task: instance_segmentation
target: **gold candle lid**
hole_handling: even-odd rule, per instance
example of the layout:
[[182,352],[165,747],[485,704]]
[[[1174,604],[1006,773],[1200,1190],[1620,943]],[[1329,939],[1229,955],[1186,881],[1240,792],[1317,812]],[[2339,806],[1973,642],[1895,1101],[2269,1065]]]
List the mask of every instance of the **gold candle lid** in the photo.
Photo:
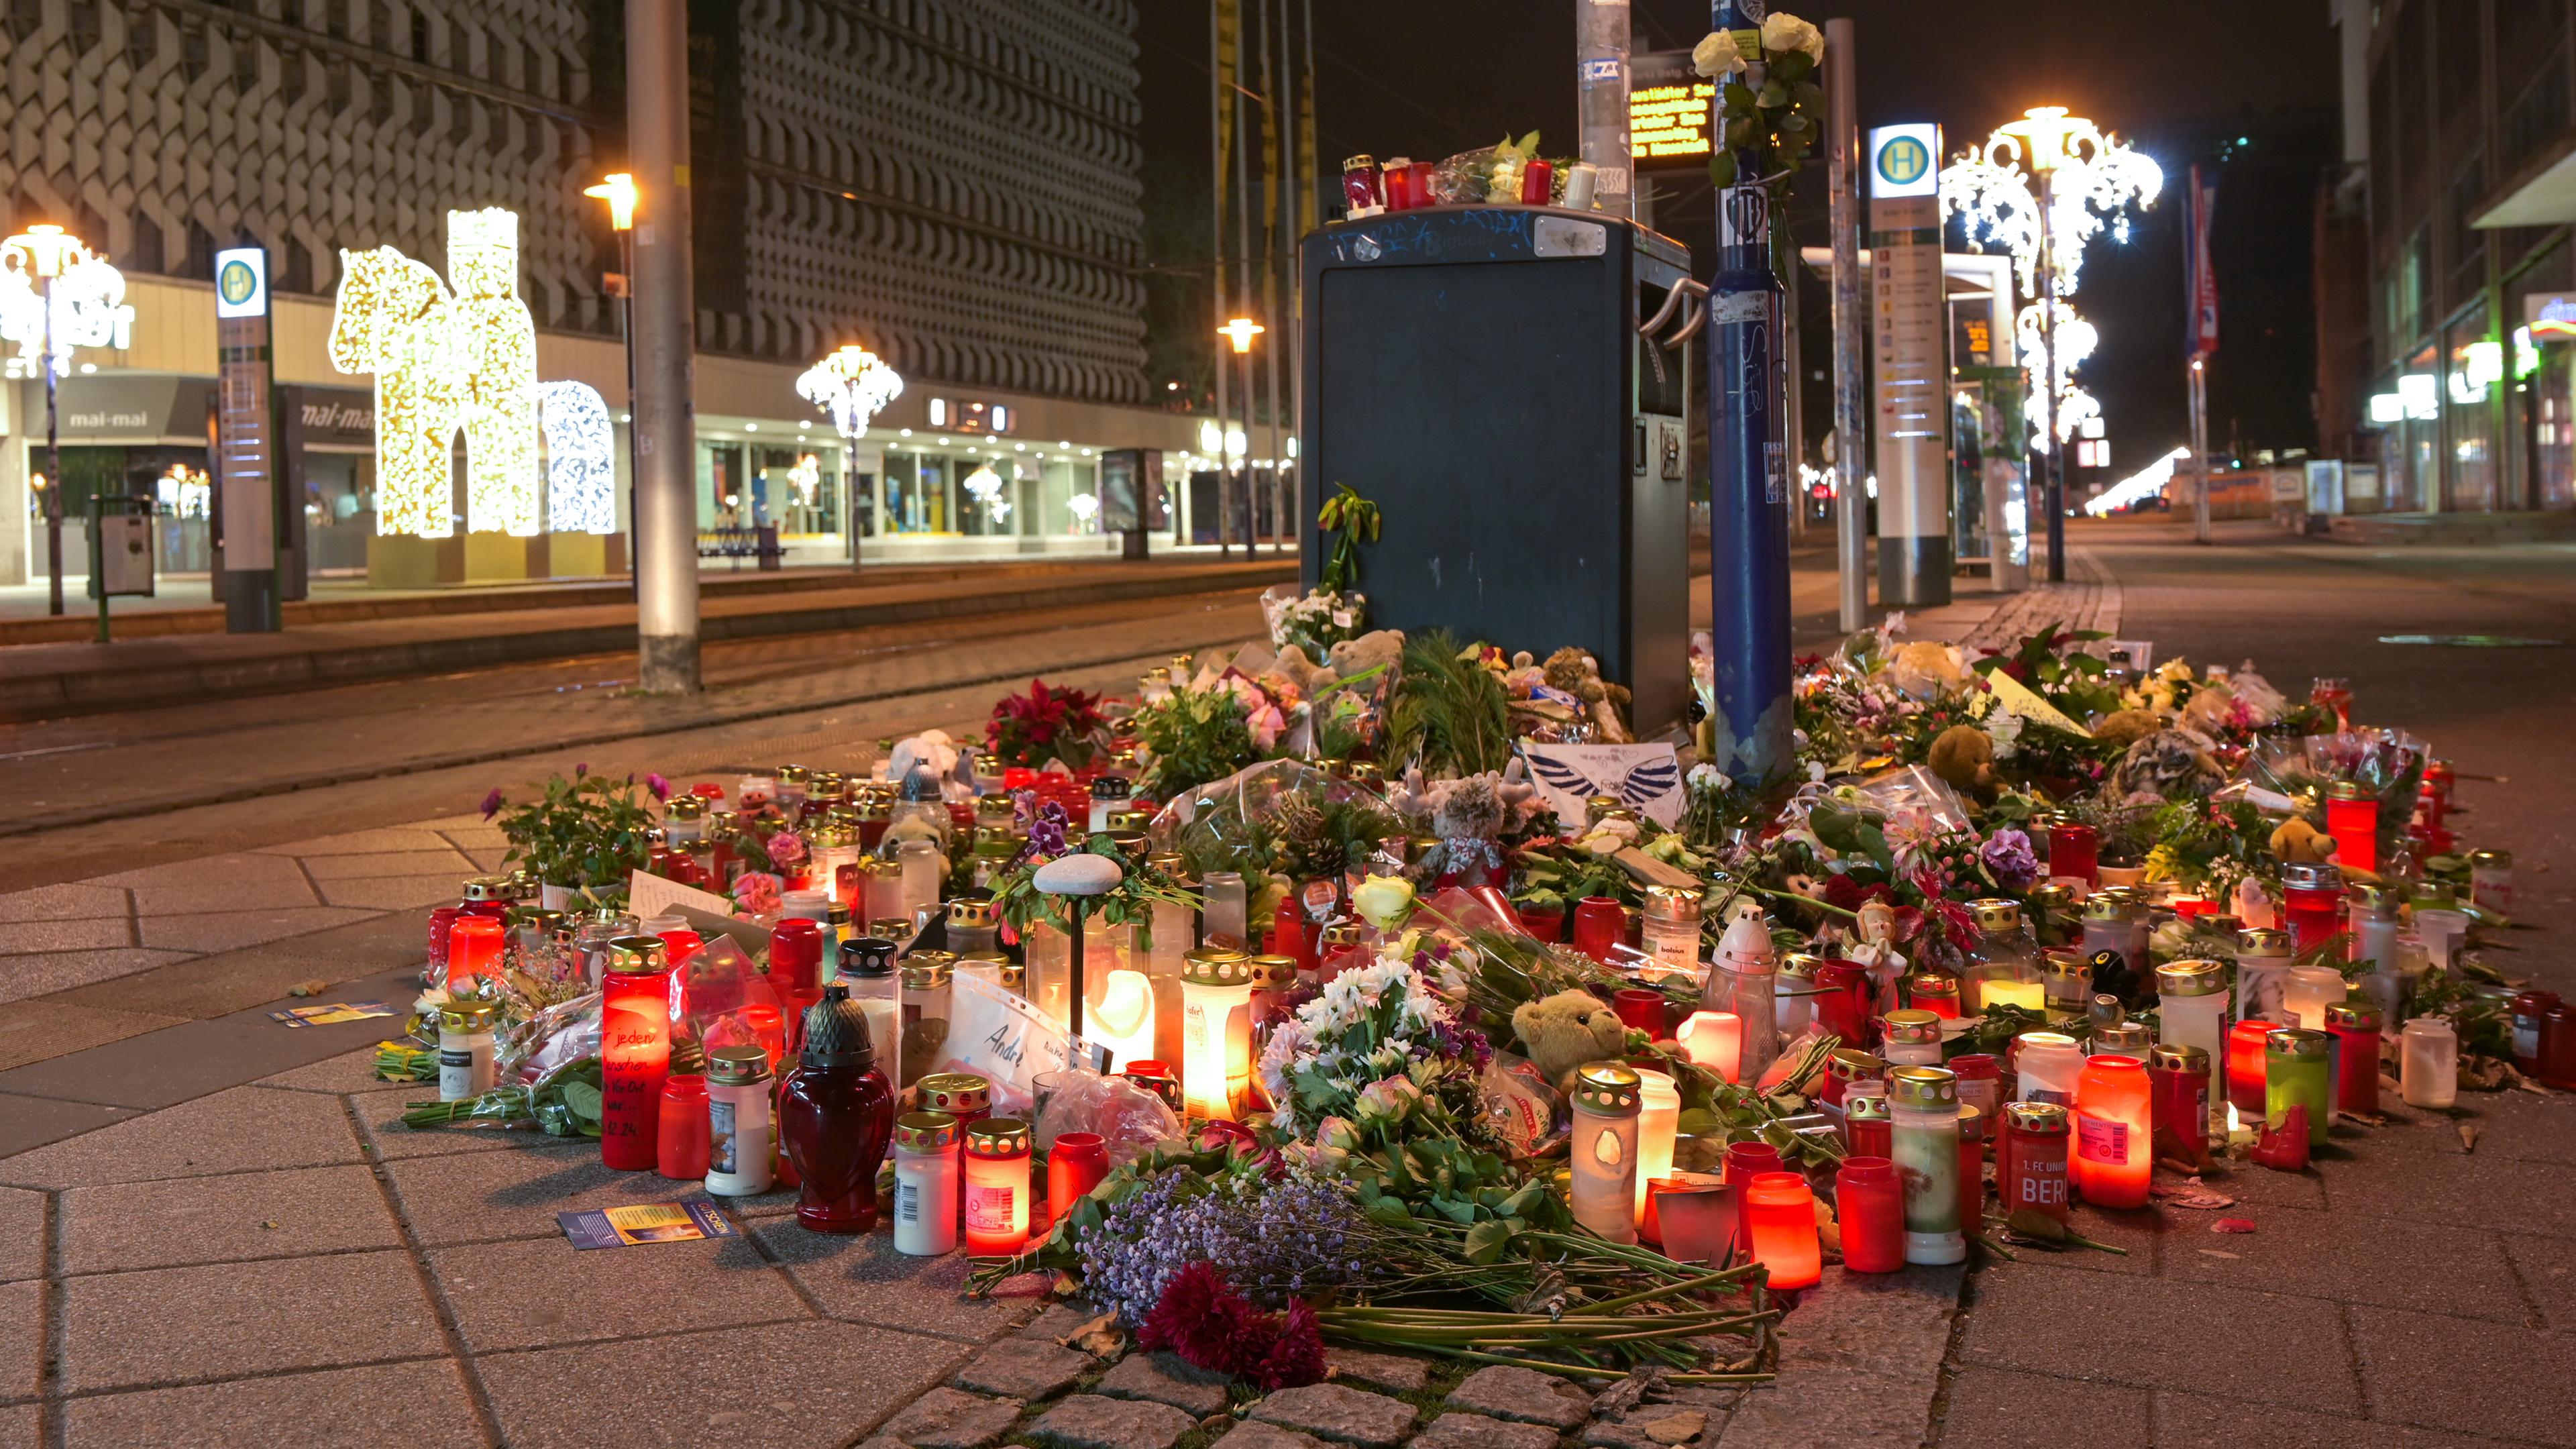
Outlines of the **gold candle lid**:
[[987,1118],[968,1124],[965,1131],[965,1149],[971,1155],[989,1158],[1004,1158],[1028,1155],[1032,1149],[1031,1130],[1025,1121],[1012,1118]]
[[957,1141],[958,1129],[957,1119],[949,1113],[938,1111],[918,1111],[900,1116],[896,1121],[894,1131],[894,1145],[899,1148],[920,1152],[935,1151],[949,1147]]
[[1634,1115],[1641,1107],[1642,1079],[1637,1071],[1620,1062],[1604,1060],[1587,1064],[1579,1069],[1574,1094],[1575,1105],[1602,1115]]

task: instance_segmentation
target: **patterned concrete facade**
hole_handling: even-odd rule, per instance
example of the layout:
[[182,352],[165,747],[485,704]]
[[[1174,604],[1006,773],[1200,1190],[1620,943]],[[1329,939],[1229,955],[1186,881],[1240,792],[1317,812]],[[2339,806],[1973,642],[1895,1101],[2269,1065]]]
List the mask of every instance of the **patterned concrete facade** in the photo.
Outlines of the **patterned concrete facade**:
[[[1108,404],[1144,400],[1138,108],[1131,0],[697,0],[691,8],[700,351],[796,362],[860,338],[910,377]],[[541,328],[604,334],[616,325],[600,274],[617,268],[615,238],[582,187],[621,164],[624,105],[622,6],[610,0],[243,0],[237,9],[196,0],[11,0],[0,12],[0,74],[10,115],[0,155],[0,197],[12,226],[50,219],[67,225],[129,271],[207,278],[214,249],[252,240],[269,246],[279,291],[328,295],[341,249],[390,244],[438,265],[447,209],[505,205],[522,215],[523,289]]]

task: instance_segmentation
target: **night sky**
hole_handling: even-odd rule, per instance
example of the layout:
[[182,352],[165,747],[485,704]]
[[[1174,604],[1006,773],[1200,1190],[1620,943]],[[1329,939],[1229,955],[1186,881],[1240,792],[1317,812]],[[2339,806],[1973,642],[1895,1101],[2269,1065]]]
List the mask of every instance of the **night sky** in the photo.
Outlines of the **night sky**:
[[[2102,240],[2089,252],[2077,305],[2100,326],[2104,343],[2078,376],[2104,401],[2117,476],[2185,440],[2179,202],[2184,167],[2224,159],[2215,228],[2222,307],[2222,348],[2211,369],[2211,447],[2310,447],[2313,341],[2309,285],[2310,215],[2316,183],[2339,154],[2335,46],[2324,0],[2112,6],[2096,3],[1846,0],[1794,11],[1813,22],[1844,14],[1857,20],[1863,125],[1938,120],[1951,155],[2031,105],[2060,104],[2141,146],[2167,170],[2167,190],[2122,247]],[[1436,158],[1537,128],[1550,155],[1572,150],[1574,0],[1480,0],[1474,5],[1315,0],[1320,142],[1328,178],[1349,153]],[[1189,375],[1204,303],[1209,125],[1207,0],[1141,0],[1139,26],[1150,255],[1171,280],[1156,291],[1157,377]],[[1690,245],[1704,272],[1709,242],[1707,183],[1664,178],[1657,225]],[[1704,6],[1637,0],[1636,24],[1653,48],[1685,49],[1708,28]],[[1801,243],[1825,245],[1825,170],[1817,160],[1800,175],[1792,216]],[[1830,355],[1825,288],[1803,288],[1808,367]],[[1810,455],[1830,413],[1821,383],[1809,382]]]

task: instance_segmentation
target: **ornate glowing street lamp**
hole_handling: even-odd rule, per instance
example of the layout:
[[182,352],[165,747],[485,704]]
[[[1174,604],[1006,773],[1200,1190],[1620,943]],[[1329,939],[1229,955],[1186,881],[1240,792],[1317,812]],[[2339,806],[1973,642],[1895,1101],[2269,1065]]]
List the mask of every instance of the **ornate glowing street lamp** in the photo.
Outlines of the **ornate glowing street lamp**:
[[[1248,317],[1236,316],[1215,331],[1230,342],[1232,351],[1241,361],[1244,408],[1244,434],[1246,442],[1241,489],[1248,504],[1251,497],[1251,462],[1250,458],[1252,375],[1249,357],[1255,337],[1266,332],[1267,328]],[[1220,473],[1221,487],[1219,534],[1221,556],[1229,556],[1227,519],[1235,489],[1228,481],[1233,474],[1230,467]],[[1255,533],[1247,506],[1245,542],[1248,558],[1255,552]],[[1221,451],[1220,462],[1228,461]]]
[[2106,228],[2117,242],[2127,240],[2130,208],[2151,206],[2162,188],[2162,171],[2152,159],[2062,107],[2034,107],[1950,164],[1941,174],[1944,209],[1961,214],[1972,250],[1993,242],[2012,255],[2023,289],[2035,299],[2016,314],[2016,342],[2035,404],[2024,409],[2046,479],[2050,580],[2063,580],[2063,445],[2087,419],[2100,416],[2099,404],[2072,379],[2072,372],[2094,348],[2099,335],[2071,306],[2086,246]]
[[844,439],[844,470],[848,483],[844,526],[848,533],[854,570],[860,562],[856,451],[872,418],[903,392],[903,380],[889,364],[857,344],[849,344],[824,358],[799,376],[796,386],[800,397],[831,414],[837,434]]
[[55,284],[64,271],[92,259],[88,248],[58,225],[39,224],[0,243],[0,267],[40,280],[45,318],[41,350],[46,391],[49,472],[45,503],[49,581],[48,614],[58,616],[65,612],[63,588],[62,517],[64,484],[57,428],[57,381],[64,359],[57,356],[55,345]]

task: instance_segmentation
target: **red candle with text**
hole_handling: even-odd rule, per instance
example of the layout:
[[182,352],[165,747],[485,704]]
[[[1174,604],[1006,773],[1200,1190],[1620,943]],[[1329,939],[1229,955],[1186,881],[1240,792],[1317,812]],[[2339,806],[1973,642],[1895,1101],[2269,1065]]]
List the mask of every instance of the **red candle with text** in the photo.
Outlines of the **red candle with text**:
[[2207,1132],[2211,1065],[2208,1053],[2200,1047],[2166,1042],[2150,1048],[2148,1067],[2152,1093],[2152,1129],[2154,1155],[2204,1167],[2208,1162]]
[[2072,1166],[2077,1190],[2089,1203],[2106,1208],[2138,1208],[2147,1201],[2152,1162],[2152,1092],[2144,1063],[2127,1056],[2099,1055],[2089,1058],[2078,1081]]
[[2068,1188],[2069,1120],[2066,1108],[2054,1103],[2014,1102],[2006,1105],[2003,1134],[1997,1149],[1997,1182],[2005,1214],[2024,1208],[2039,1211],[2063,1224],[2071,1211]]
[[1882,1155],[1847,1155],[1836,1171],[1836,1204],[1846,1270],[1867,1273],[1893,1273],[1904,1268],[1904,1233],[1901,1177],[1892,1160]]
[[661,941],[647,937],[621,937],[611,943],[604,976],[601,1008],[602,1164],[613,1170],[638,1171],[658,1165],[660,1100],[669,1064],[671,971]]
[[1521,181],[1520,200],[1524,205],[1545,206],[1552,202],[1553,167],[1548,160],[1534,158],[1525,163]]
[[2340,869],[2330,863],[2290,862],[2281,867],[2284,892],[2283,912],[2295,952],[2305,952],[2339,933],[2343,928],[2344,892]]

